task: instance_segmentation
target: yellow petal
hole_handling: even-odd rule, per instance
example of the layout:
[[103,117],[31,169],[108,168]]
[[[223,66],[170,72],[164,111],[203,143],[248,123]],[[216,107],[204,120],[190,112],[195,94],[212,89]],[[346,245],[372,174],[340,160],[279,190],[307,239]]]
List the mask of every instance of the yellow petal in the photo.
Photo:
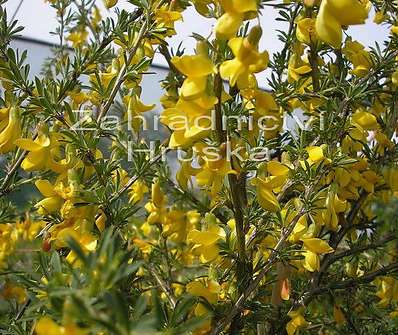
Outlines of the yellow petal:
[[260,205],[265,209],[271,212],[276,212],[280,210],[280,206],[278,201],[276,197],[271,190],[261,186],[259,187],[258,185],[257,190],[257,198]]
[[352,121],[357,124],[361,127],[366,130],[369,130],[376,129],[378,125],[377,120],[377,119],[373,114],[363,111],[356,111],[352,116]]
[[322,1],[320,10],[316,19],[316,23],[315,24],[316,28],[316,32],[320,39],[337,49],[340,48],[342,41],[342,29],[341,25],[335,16],[328,12],[326,6],[327,1]]
[[37,180],[35,183],[35,185],[43,196],[47,197],[51,197],[55,195],[54,186],[47,180]]
[[276,176],[283,176],[289,173],[289,168],[279,162],[275,161],[271,161],[267,163],[267,170],[271,175]]
[[22,149],[28,151],[37,151],[43,148],[42,147],[40,144],[39,144],[35,142],[30,139],[22,139],[22,138],[15,141],[15,144]]
[[311,272],[318,271],[319,271],[320,265],[320,263],[319,256],[315,253],[308,250],[307,249],[304,253],[304,258],[305,256],[303,263],[304,268]]
[[243,14],[226,12],[218,19],[216,24],[215,31],[218,39],[228,39],[232,37],[236,36],[237,33],[243,21]]
[[197,244],[202,244],[208,246],[217,242],[220,238],[220,236],[211,232],[192,230],[194,231],[190,231],[187,238],[189,242]]
[[314,253],[319,254],[321,254],[330,253],[334,251],[334,249],[330,247],[328,243],[325,241],[321,239],[317,238],[306,238],[302,240],[306,248]]
[[188,77],[193,78],[203,77],[211,74],[217,71],[214,65],[210,59],[206,55],[200,54],[199,55],[176,57],[172,57],[172,62],[181,73]]
[[64,333],[62,327],[61,327],[54,322],[54,321],[47,317],[43,317],[39,319],[40,320],[36,323],[35,330],[35,331],[37,335],[63,335]]
[[309,160],[312,162],[316,163],[322,161],[324,157],[322,148],[318,146],[310,146],[312,147],[307,147],[306,150],[309,156]]
[[207,78],[206,76],[204,77],[198,77],[192,78],[192,79],[188,77],[184,82],[181,88],[181,95],[184,99],[189,100],[193,100],[199,98],[205,92],[207,84]]

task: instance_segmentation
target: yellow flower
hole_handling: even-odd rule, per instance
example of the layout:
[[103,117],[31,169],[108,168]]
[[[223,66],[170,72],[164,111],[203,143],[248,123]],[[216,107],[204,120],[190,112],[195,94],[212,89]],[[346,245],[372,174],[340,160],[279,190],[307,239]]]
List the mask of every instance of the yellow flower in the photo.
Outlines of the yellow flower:
[[217,282],[213,280],[208,279],[206,280],[198,280],[191,282],[190,283],[186,285],[186,291],[190,294],[194,296],[201,297],[205,298],[209,303],[213,304],[217,302],[218,301],[218,297],[220,290],[220,286]]
[[156,179],[152,185],[151,191],[151,195],[152,201],[155,206],[159,208],[163,206],[166,200],[166,199],[161,189],[159,180]]
[[264,169],[267,172],[268,176],[264,178],[260,176],[253,181],[253,183],[256,187],[257,199],[260,205],[265,209],[272,212],[276,212],[280,210],[280,206],[277,198],[274,192],[276,193],[280,192],[281,188],[285,183],[287,181],[289,172],[289,168],[282,164],[276,161],[271,161],[264,165]]
[[126,117],[132,128],[137,134],[139,130],[142,122],[142,118],[141,114],[153,110],[156,106],[155,104],[149,105],[144,104],[141,100],[139,96],[135,94],[129,96],[125,96],[123,100],[127,106],[127,113]]
[[89,332],[84,329],[79,327],[72,323],[69,323],[64,326],[61,326],[48,317],[44,317],[40,318],[36,324],[35,329],[35,333],[38,335],[85,335]]
[[39,180],[34,183],[40,192],[45,198],[36,204],[34,208],[37,208],[40,215],[44,215],[56,212],[56,211],[60,210],[64,202],[63,198],[57,194],[54,186],[47,180]]
[[207,85],[207,80],[208,76],[217,72],[216,68],[201,45],[198,45],[198,55],[189,56],[173,57],[171,61],[180,72],[184,74],[187,78],[185,79],[180,92],[181,97],[186,100],[194,100],[202,96],[205,92]]
[[319,271],[320,267],[320,262],[319,255],[321,254],[330,253],[334,251],[329,245],[329,244],[321,239],[317,238],[302,238],[304,250],[304,254],[303,267],[311,272]]
[[219,147],[205,147],[208,149],[215,149],[210,152],[209,150],[209,155],[205,155],[201,158],[201,162],[200,170],[196,174],[196,181],[199,186],[204,188],[209,189],[212,200],[214,204],[217,200],[223,185],[224,178],[229,174],[237,174],[237,172],[231,168],[231,162],[227,158],[227,146],[224,144]]
[[77,48],[84,44],[86,42],[88,35],[88,31],[84,30],[77,30],[70,33],[69,34],[66,39],[72,42],[72,46],[73,48]]
[[258,43],[262,34],[261,27],[257,26],[253,27],[247,38],[238,37],[231,39],[228,43],[229,47],[230,47],[235,58],[234,59],[223,62],[220,67],[220,71],[221,77],[225,80],[229,80],[230,85],[233,86],[237,85],[241,89],[249,87],[254,78],[253,74],[261,72],[267,68],[269,59],[269,55],[267,51],[260,53],[258,50]]
[[[288,240],[293,243],[296,243],[301,240],[302,237],[307,233],[308,227],[306,216],[301,216],[299,220],[297,222]],[[291,213],[293,214],[289,215],[288,220],[285,220],[289,223],[286,226],[288,225],[297,213],[293,212]]]
[[333,192],[329,191],[326,200],[326,209],[322,212],[322,216],[325,224],[331,229],[335,231],[337,228],[339,220],[337,214],[342,213],[346,210],[347,206],[347,202],[339,199],[338,195]]
[[212,127],[211,111],[218,100],[217,98],[205,95],[203,92],[201,96],[194,100],[186,100],[182,98],[179,99],[175,107],[169,108],[163,111],[161,115],[161,122],[169,127],[173,132],[170,138],[169,145],[172,148],[182,148],[190,146],[205,137],[211,132]]
[[182,20],[182,15],[180,12],[176,11],[172,11],[165,8],[161,8],[155,11],[155,20],[158,26],[158,28],[166,28],[167,30],[166,36],[172,36],[176,33],[175,32],[174,26],[176,21]]
[[98,218],[96,218],[95,223],[96,226],[101,233],[105,230],[105,227],[107,218],[105,214],[101,209]]
[[316,30],[320,39],[337,49],[340,48],[342,40],[342,26],[346,26],[360,24],[364,24],[366,19],[367,19],[370,8],[370,4],[368,0],[323,0],[316,20]]
[[365,51],[365,49],[363,45],[356,41],[346,40],[345,46],[342,50],[343,53],[347,58],[353,65],[354,69],[349,72],[359,77],[363,77],[368,74],[372,64],[371,58],[369,52]]
[[[311,73],[312,69],[308,61],[302,59],[302,55],[304,50],[302,45],[297,45],[294,49],[294,51],[289,59],[288,68],[288,81],[291,83],[298,81],[305,75]],[[310,78],[303,83],[304,87],[308,86],[311,82]]]
[[0,121],[0,153],[3,154],[13,150],[15,147],[15,142],[21,135],[21,125],[19,117],[19,112],[17,108],[13,107],[7,109],[2,109],[8,112],[7,118]]
[[236,35],[243,21],[248,18],[254,18],[257,14],[257,0],[220,0],[221,5],[225,12],[217,21],[215,29],[217,38],[224,39],[230,39]]
[[398,280],[392,277],[384,276],[376,279],[375,283],[378,287],[379,288],[377,292],[376,291],[376,296],[380,298],[381,299],[378,303],[379,306],[385,307],[393,301],[397,301],[398,299]]
[[396,25],[395,25],[391,27],[391,33],[396,34],[394,35],[398,35],[398,26]]
[[398,167],[391,167],[389,168],[384,168],[383,172],[383,176],[387,184],[393,192],[394,192],[398,191]]
[[396,70],[392,75],[392,82],[395,87],[397,87],[398,85],[398,70]]
[[191,177],[196,175],[200,170],[201,169],[193,168],[192,165],[192,161],[191,161],[183,160],[185,161],[180,161],[180,168],[176,175],[176,179],[180,187],[184,189],[188,189],[188,183],[191,182]]
[[149,192],[149,190],[145,183],[141,180],[137,180],[137,181],[133,183],[129,190],[129,201],[132,203],[137,203],[141,201],[144,197],[145,194]]
[[187,234],[195,227],[192,218],[189,213],[185,213],[184,211],[172,209],[166,214],[166,219],[165,226],[163,230],[163,234],[171,239],[172,241],[180,243],[185,243],[187,238]]
[[277,136],[281,129],[283,124],[283,120],[281,114],[280,109],[276,102],[274,98],[270,93],[255,89],[252,94],[248,95],[248,99],[254,99],[254,102],[248,102],[247,107],[249,108],[253,108],[252,113],[253,117],[256,122],[254,124],[254,131],[249,133],[249,135],[253,142],[251,142],[254,146],[255,141],[258,136],[260,128],[264,130],[263,134],[266,139],[271,139]]
[[27,298],[27,294],[25,289],[22,287],[15,285],[8,281],[7,280],[4,286],[0,292],[0,296],[7,300],[15,299],[18,303],[19,304],[21,304],[25,302]]
[[288,335],[292,335],[296,334],[299,329],[304,328],[308,326],[308,322],[305,319],[302,314],[303,312],[301,308],[297,310],[289,312],[288,315],[291,319],[287,324],[286,326],[286,330],[288,334]]
[[[73,236],[72,236],[80,246],[85,253],[92,252],[96,250],[97,242],[97,238],[93,235],[91,233],[85,232],[79,232],[78,235],[78,239]],[[80,267],[81,263],[74,251],[70,251],[66,257],[66,261],[71,264],[75,267]]]
[[167,202],[167,198],[162,192],[160,187],[160,183],[158,179],[155,179],[152,184],[151,189],[151,201],[146,204],[145,208],[149,214],[147,221],[148,224],[154,224],[158,223],[163,225],[167,223],[167,210],[166,206]]
[[113,7],[117,4],[118,0],[104,0],[104,2],[105,6],[109,9]]
[[101,22],[102,18],[100,11],[97,6],[94,6],[92,14],[92,19],[91,21],[94,28],[98,28],[99,23]]
[[296,36],[299,41],[308,45],[309,45],[316,42],[317,41],[317,37],[315,27],[315,19],[309,18],[305,18],[303,19],[302,19],[297,23]]
[[326,163],[330,162],[330,159],[326,158],[324,155],[323,148],[319,146],[311,146],[304,149],[306,150],[308,154],[308,158],[307,161],[310,166],[311,166],[314,164],[321,163],[319,162],[325,161]]
[[65,158],[58,161],[54,159],[59,157],[59,147],[61,143],[60,141],[62,138],[60,134],[56,133],[52,133],[48,134],[47,131],[41,131],[34,140],[23,138],[16,140],[15,143],[20,148],[29,152],[20,166],[26,171],[51,170],[58,173],[63,173],[72,165],[71,156]]
[[352,116],[351,120],[353,124],[359,125],[362,129],[367,130],[374,130],[379,127],[378,126],[377,118],[372,114],[361,109],[358,109]]
[[117,59],[113,59],[112,64],[108,67],[106,72],[97,71],[98,76],[94,74],[91,74],[89,78],[92,85],[101,86],[106,90],[109,86],[112,80],[116,77],[119,72],[120,68],[121,65],[119,60]]
[[381,24],[382,23],[386,20],[388,19],[388,15],[385,13],[381,11],[377,11],[375,14],[373,22],[377,24]]
[[194,229],[189,232],[187,237],[187,241],[192,244],[192,253],[200,257],[200,261],[203,263],[214,261],[219,255],[219,250],[218,241],[224,237],[224,232],[219,226],[215,224],[211,224],[206,231],[201,231]]

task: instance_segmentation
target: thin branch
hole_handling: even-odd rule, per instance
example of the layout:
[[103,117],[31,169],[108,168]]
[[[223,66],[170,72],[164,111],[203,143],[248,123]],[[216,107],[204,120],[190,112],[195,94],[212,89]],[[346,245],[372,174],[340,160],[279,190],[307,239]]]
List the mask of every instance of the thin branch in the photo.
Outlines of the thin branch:
[[300,298],[292,305],[291,311],[302,305],[307,305],[311,300],[320,295],[334,290],[342,290],[350,288],[355,287],[361,284],[366,284],[371,282],[378,277],[384,275],[398,272],[398,262],[395,262],[372,272],[370,272],[360,277],[355,278],[346,280],[339,282],[332,283],[328,285],[315,288],[302,294]]
[[177,302],[176,298],[175,298],[172,290],[160,277],[152,265],[149,265],[148,269],[151,274],[159,285],[162,290],[165,294],[167,298],[172,306],[173,309],[175,309]]
[[10,22],[13,22],[16,17],[16,16],[18,13],[24,1],[25,0],[20,0],[19,5],[18,3],[17,7],[10,20]]
[[105,104],[100,107],[97,119],[97,122],[100,124],[103,118],[109,110],[112,105],[117,94],[121,86],[124,82],[126,78],[125,78],[128,68],[134,57],[138,49],[141,45],[142,40],[144,39],[147,33],[148,25],[146,21],[142,25],[139,32],[134,44],[130,50],[128,50],[129,55],[127,59],[120,70],[114,85],[111,91],[109,98],[105,102]]

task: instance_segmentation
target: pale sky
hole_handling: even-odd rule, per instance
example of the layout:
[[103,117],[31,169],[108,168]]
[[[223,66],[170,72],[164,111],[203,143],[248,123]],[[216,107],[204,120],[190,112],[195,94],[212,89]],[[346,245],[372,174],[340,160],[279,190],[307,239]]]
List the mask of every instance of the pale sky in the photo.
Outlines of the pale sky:
[[[51,35],[49,32],[56,29],[57,24],[55,18],[55,11],[43,0],[24,0],[16,16],[20,24],[26,27],[21,35],[44,41],[58,43],[57,36]],[[184,14],[184,21],[177,23],[176,28],[178,34],[169,41],[170,45],[176,48],[181,41],[187,52],[192,52],[196,42],[190,35],[194,32],[198,33],[208,38],[214,26],[214,20],[207,19],[197,14],[194,9],[190,8]],[[286,25],[275,20],[277,12],[267,6],[262,12],[260,20],[264,33],[260,46],[261,52],[264,48],[271,54],[275,51],[281,49],[281,44],[277,37],[276,29],[287,30]],[[371,13],[367,25],[351,26],[348,32],[356,40],[367,46],[373,46],[375,41],[382,42],[385,38],[388,27],[384,26],[380,26],[373,23],[373,13]],[[9,0],[6,4],[9,18],[12,16],[19,4],[20,0]],[[119,0],[118,8],[122,8],[133,11],[134,7],[125,0]],[[103,15],[111,15],[113,10],[107,11],[103,5],[102,0],[97,0],[98,6],[102,9]],[[155,57],[154,64],[166,65],[166,61],[159,55]],[[263,74],[259,79],[264,79],[267,74]]]

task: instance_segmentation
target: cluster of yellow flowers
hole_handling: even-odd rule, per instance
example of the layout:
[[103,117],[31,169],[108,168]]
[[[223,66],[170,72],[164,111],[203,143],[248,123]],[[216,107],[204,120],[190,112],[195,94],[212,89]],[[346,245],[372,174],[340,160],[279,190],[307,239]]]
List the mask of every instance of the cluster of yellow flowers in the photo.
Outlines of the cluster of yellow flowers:
[[18,247],[22,242],[26,242],[33,241],[45,226],[45,221],[39,221],[35,222],[28,218],[26,220],[8,224],[0,224],[0,268],[4,268],[7,263],[7,257],[13,254]]
[[[70,239],[76,241],[86,255],[95,252],[104,230],[111,225],[115,209],[108,196],[128,192],[127,202],[139,210],[127,219],[128,226],[119,232],[147,263],[160,252],[167,262],[168,284],[160,298],[172,301],[185,293],[198,298],[190,314],[199,317],[211,315],[210,307],[226,301],[237,303],[235,315],[251,314],[243,309],[240,300],[250,298],[253,292],[237,268],[250,257],[247,276],[266,287],[262,303],[277,306],[286,301],[292,306],[284,323],[288,335],[293,335],[310,324],[307,320],[305,303],[296,304],[291,282],[296,278],[315,283],[324,263],[338,252],[342,245],[344,250],[359,241],[359,228],[363,220],[372,221],[375,217],[374,202],[386,203],[398,195],[398,168],[395,160],[388,155],[396,146],[397,125],[390,118],[391,91],[395,92],[398,85],[398,72],[388,74],[388,79],[380,84],[381,89],[362,103],[345,96],[360,89],[349,90],[337,105],[333,101],[343,95],[332,87],[321,93],[320,78],[330,74],[326,84],[344,75],[355,83],[368,77],[375,68],[374,55],[350,36],[343,41],[343,32],[348,26],[366,23],[371,6],[369,0],[349,0],[295,1],[294,5],[301,9],[292,24],[293,32],[286,51],[286,61],[278,79],[282,87],[271,93],[260,89],[257,75],[273,65],[267,51],[259,51],[263,31],[257,23],[261,8],[258,0],[201,0],[191,1],[198,13],[207,18],[217,18],[211,40],[199,39],[194,55],[166,56],[172,70],[164,84],[165,94],[162,98],[161,123],[170,130],[168,149],[182,149],[189,159],[182,159],[174,180],[151,175],[129,176],[129,168],[117,165],[105,174],[100,162],[120,163],[116,148],[123,148],[130,136],[140,139],[141,124],[139,116],[156,108],[141,101],[142,75],[149,71],[150,61],[141,66],[143,60],[152,60],[156,52],[165,48],[164,40],[176,34],[175,23],[182,20],[183,4],[178,1],[149,1],[151,15],[124,34],[114,37],[114,58],[106,64],[89,64],[83,73],[89,86],[77,85],[68,91],[62,100],[73,109],[98,111],[99,118],[90,115],[85,122],[98,125],[119,93],[123,120],[131,123],[132,134],[109,136],[109,148],[104,150],[96,141],[92,148],[83,134],[72,130],[73,118],[69,113],[57,117],[55,122],[38,122],[35,133],[23,128],[22,106],[13,105],[0,109],[0,153],[23,152],[20,165],[24,173],[29,173],[42,198],[34,206],[36,221],[30,219],[0,225],[0,269],[7,266],[7,260],[18,248],[18,243],[41,238],[43,251],[61,252],[70,266],[77,270],[82,267],[79,256],[68,248]],[[312,138],[306,140],[305,135],[282,137],[284,112],[293,113],[298,107],[311,120],[320,121],[322,112],[335,129],[328,134],[323,128]],[[45,316],[36,323],[36,334],[87,334],[73,319],[65,318],[62,323]],[[378,288],[379,306],[385,307],[398,301],[398,282],[393,276],[380,276],[372,283]],[[88,41],[90,34],[85,25],[79,24],[68,32],[67,40],[82,52],[89,52]],[[249,149],[259,143],[274,145],[271,158],[255,164],[249,160]],[[1,295],[22,302],[27,298],[23,289],[7,281]],[[151,285],[142,284],[152,275],[152,264],[143,264],[137,272],[140,289],[149,293]],[[223,116],[237,111],[244,116],[242,130],[223,124]],[[101,16],[98,8],[92,5],[89,18],[92,30],[100,29]],[[207,319],[193,334],[208,334],[218,320]],[[337,302],[332,309],[337,324],[345,323],[345,317]],[[346,276],[353,278],[363,276],[362,269],[356,268],[344,271]],[[174,187],[187,202],[176,201],[167,191]],[[389,19],[383,11],[376,13],[375,22],[382,23]],[[282,261],[278,253],[284,247],[289,247],[289,257]],[[117,6],[118,0],[104,0],[107,9]],[[230,152],[238,148],[243,161],[230,156]],[[89,187],[95,180],[103,191],[97,193]],[[2,87],[7,90],[8,81],[1,72]],[[83,137],[83,148],[70,139]],[[333,51],[333,57],[325,57],[324,49]],[[398,35],[398,26],[392,26],[392,34]],[[40,95],[37,89],[33,93],[32,101]]]

